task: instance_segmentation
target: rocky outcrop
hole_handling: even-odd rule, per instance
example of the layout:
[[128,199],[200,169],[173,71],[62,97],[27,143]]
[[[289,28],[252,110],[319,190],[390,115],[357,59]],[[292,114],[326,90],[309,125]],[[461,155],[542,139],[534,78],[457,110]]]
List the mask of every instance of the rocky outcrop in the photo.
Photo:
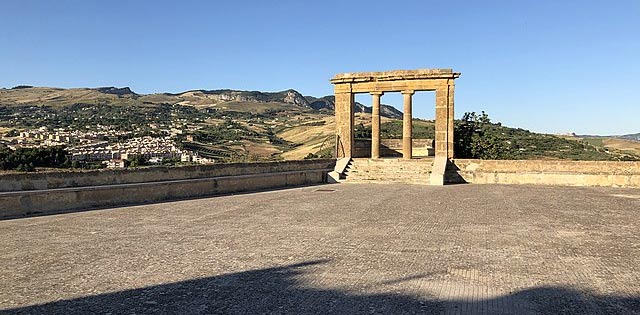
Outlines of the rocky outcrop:
[[243,91],[225,89],[223,90],[204,90],[190,91],[177,95],[180,96],[193,96],[197,97],[199,94],[208,99],[221,102],[235,101],[238,102],[278,102],[292,104],[294,105],[307,107],[309,105],[307,99],[298,92],[292,89],[284,91],[278,92]]
[[305,107],[309,105],[306,99],[298,92],[294,90],[287,90],[285,96],[283,100],[286,103],[292,104],[300,106],[305,106]]
[[328,110],[333,111],[335,108],[335,98],[332,94],[331,96],[326,96],[319,98],[311,97],[309,96],[305,97],[309,103],[309,107],[313,108],[315,110]]
[[[309,103],[309,107],[310,107],[316,110],[326,110],[335,111],[335,97],[332,95],[319,98],[308,96],[305,97]],[[380,114],[384,117],[393,118],[402,118],[403,113],[392,106],[385,104],[381,104]],[[355,113],[372,113],[372,108],[361,103],[355,101],[354,108]]]
[[384,117],[401,119],[403,116],[403,112],[400,111],[394,107],[390,105],[385,104],[381,104],[380,114]]
[[364,105],[358,102],[355,102],[354,105],[354,111],[357,113],[372,113],[372,108]]
[[136,93],[132,91],[129,87],[115,88],[117,87],[99,87],[94,89],[97,91],[105,94],[124,95],[137,95]]
[[[392,106],[390,105],[385,104],[381,104],[380,113],[381,117],[394,118],[401,118],[403,117],[403,113]],[[372,107],[368,106],[366,106],[358,102],[357,101],[354,105],[354,109],[356,113],[372,113]]]

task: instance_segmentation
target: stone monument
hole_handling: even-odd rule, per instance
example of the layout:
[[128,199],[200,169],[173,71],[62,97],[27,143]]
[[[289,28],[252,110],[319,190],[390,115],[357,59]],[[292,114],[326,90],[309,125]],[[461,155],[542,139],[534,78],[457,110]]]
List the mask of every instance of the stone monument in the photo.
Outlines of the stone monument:
[[461,75],[451,69],[420,69],[418,70],[403,70],[379,72],[363,72],[338,74],[329,81],[335,85],[336,146],[338,158],[353,158],[354,146],[354,95],[360,93],[369,93],[373,96],[371,158],[380,158],[380,101],[385,92],[401,92],[404,98],[403,125],[403,159],[412,159],[412,95],[418,91],[436,91],[435,144],[435,158],[453,159],[454,155],[453,141],[454,115],[454,80]]

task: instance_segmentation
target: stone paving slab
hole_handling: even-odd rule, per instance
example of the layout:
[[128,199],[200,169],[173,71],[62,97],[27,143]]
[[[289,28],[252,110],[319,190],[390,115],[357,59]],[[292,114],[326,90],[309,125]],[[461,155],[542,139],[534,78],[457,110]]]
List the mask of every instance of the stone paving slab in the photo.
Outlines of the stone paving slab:
[[363,314],[640,314],[640,189],[480,185],[430,186],[394,184],[338,184],[277,191],[0,221],[0,314]]

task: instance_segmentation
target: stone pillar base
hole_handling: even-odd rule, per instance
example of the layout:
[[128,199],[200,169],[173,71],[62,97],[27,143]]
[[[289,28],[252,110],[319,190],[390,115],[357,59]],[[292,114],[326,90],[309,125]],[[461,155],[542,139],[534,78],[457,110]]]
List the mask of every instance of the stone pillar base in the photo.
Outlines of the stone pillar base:
[[445,156],[437,156],[434,160],[433,165],[430,176],[430,185],[436,185],[440,186],[444,185],[445,179],[444,181],[445,176],[446,168],[448,160]]

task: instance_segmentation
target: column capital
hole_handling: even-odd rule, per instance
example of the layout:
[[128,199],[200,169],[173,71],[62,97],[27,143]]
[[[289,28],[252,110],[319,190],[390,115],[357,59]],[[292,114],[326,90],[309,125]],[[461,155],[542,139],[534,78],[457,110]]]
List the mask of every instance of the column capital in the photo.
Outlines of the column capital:
[[374,95],[380,95],[380,96],[384,95],[384,92],[376,91],[372,91],[374,92],[369,92],[369,94]]
[[416,92],[413,90],[404,90],[400,92],[402,93],[400,94],[406,95],[404,94],[412,95]]

